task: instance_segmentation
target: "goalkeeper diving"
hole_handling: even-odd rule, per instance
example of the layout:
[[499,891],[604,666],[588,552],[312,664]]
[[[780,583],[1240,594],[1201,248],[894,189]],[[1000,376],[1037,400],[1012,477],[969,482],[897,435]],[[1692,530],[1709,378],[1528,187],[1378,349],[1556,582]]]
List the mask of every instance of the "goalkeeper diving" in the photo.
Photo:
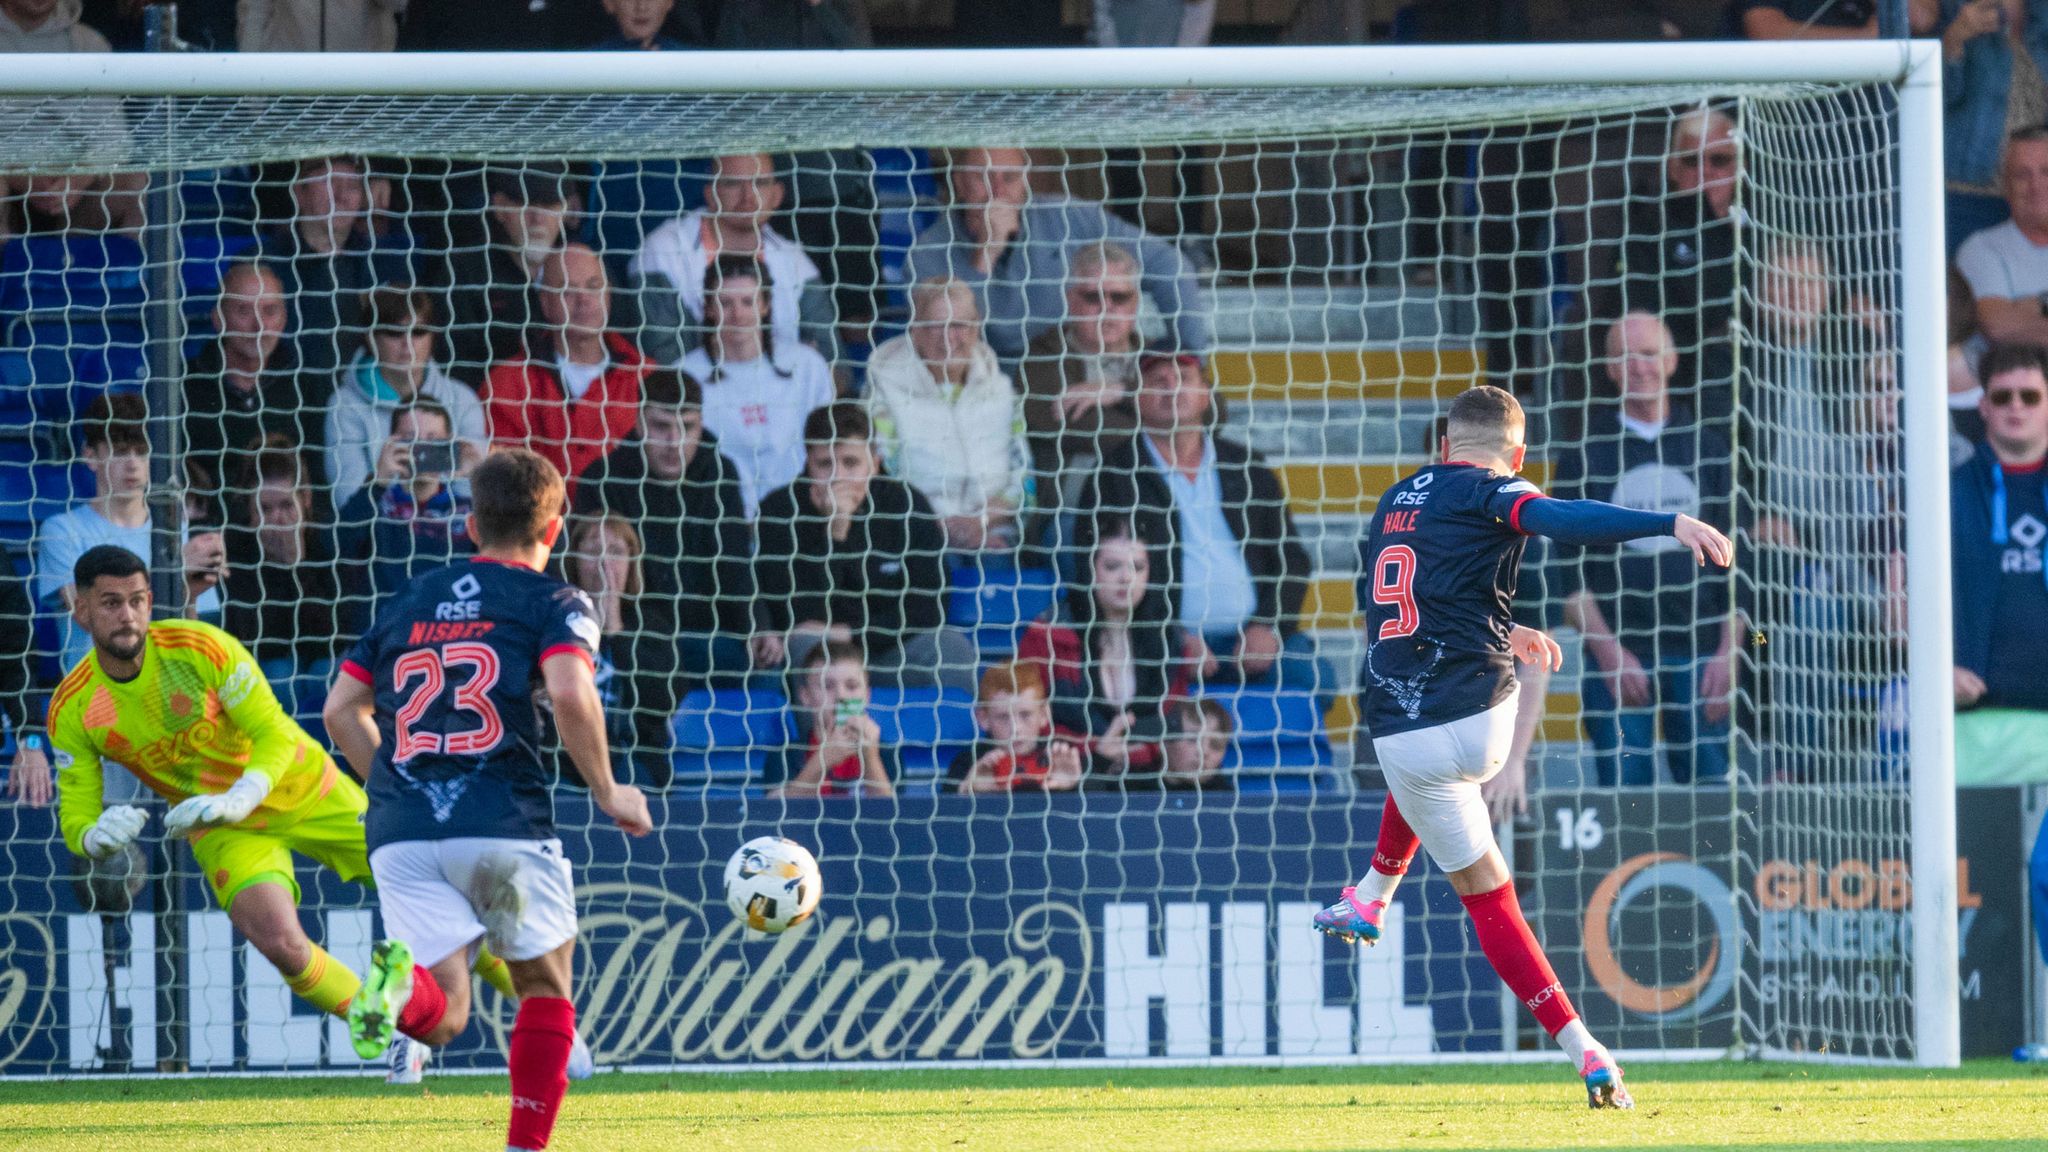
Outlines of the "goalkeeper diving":
[[[310,939],[299,924],[294,852],[326,866],[346,881],[371,884],[362,817],[367,803],[362,787],[284,711],[251,655],[230,634],[200,621],[151,619],[153,599],[144,561],[120,546],[101,545],[84,552],[73,569],[73,618],[93,644],[52,695],[47,726],[56,764],[60,828],[69,851],[100,861],[121,853],[142,834],[149,817],[145,809],[127,804],[102,809],[105,764],[120,765],[172,805],[164,820],[165,835],[187,838],[214,896],[237,930],[278,970],[296,996],[341,1018],[362,984],[357,973]],[[392,1080],[416,1081],[426,1049],[403,1039],[390,1050]],[[505,963],[484,952],[474,970],[503,995],[514,997]]]

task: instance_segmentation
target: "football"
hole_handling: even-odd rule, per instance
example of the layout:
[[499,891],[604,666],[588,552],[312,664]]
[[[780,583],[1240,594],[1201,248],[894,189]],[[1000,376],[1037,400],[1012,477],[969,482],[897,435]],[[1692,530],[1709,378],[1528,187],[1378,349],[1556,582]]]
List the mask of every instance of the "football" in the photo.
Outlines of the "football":
[[783,837],[763,836],[744,843],[732,856],[725,869],[724,885],[727,904],[751,932],[778,934],[810,918],[818,903],[822,888],[817,862],[806,847]]

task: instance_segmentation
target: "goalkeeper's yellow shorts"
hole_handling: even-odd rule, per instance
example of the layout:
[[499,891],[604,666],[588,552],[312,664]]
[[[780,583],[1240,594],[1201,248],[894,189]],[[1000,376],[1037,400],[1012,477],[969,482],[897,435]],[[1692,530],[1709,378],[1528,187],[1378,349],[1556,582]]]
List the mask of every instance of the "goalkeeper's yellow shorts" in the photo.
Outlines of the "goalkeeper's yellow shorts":
[[225,910],[237,894],[254,883],[273,882],[285,885],[296,904],[301,895],[291,854],[298,853],[330,868],[344,880],[368,884],[370,876],[362,818],[367,806],[365,793],[352,777],[342,773],[330,762],[327,769],[331,776],[298,812],[282,818],[262,812],[242,824],[208,830],[192,839],[192,849],[221,908]]

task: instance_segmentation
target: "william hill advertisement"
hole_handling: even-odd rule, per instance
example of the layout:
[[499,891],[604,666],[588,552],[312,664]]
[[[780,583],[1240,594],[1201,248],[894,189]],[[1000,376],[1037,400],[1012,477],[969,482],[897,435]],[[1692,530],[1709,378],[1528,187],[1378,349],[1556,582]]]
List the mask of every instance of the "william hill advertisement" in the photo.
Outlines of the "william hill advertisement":
[[[1410,882],[1378,948],[1353,950],[1314,934],[1309,919],[1370,856],[1380,804],[1376,794],[1347,799],[1068,796],[857,802],[668,801],[656,835],[631,843],[610,828],[565,838],[581,887],[578,1018],[600,1063],[640,1066],[1073,1058],[1372,1058],[1501,1047],[1501,996],[1447,883],[1434,874]],[[46,812],[0,809],[0,1071],[26,1073],[158,1068],[314,1068],[358,1065],[339,1024],[294,1001],[275,972],[237,937],[191,876],[157,908],[147,887],[122,916],[85,910]],[[814,920],[778,938],[748,941],[719,888],[726,857],[746,839],[772,831],[800,840],[818,854],[827,894]],[[380,930],[369,893],[303,867],[307,928],[339,957],[360,965]],[[480,988],[478,1022],[443,1053],[443,1066],[500,1065],[512,1010]],[[588,803],[564,796],[559,813],[564,829],[590,827]]]
[[[1733,1043],[1884,1057],[1910,1056],[1912,882],[1904,845],[1909,816],[1903,797],[1858,797],[1847,813],[1841,795],[1782,786],[1739,799],[1723,792],[1555,793],[1542,798],[1548,825],[1535,844],[1544,936],[1568,989],[1595,1031],[1628,1047],[1726,1048]],[[1971,790],[1960,796],[1958,872],[1961,1006],[1965,1055],[2002,1055],[2023,1039],[2021,1015],[1995,1007],[2019,1003],[2028,956],[2022,917],[2020,798],[2015,790]],[[1899,845],[1891,854],[1863,851],[1845,837],[1795,833],[1846,818]],[[1868,1038],[1862,1047],[1841,1048],[1844,1034]],[[1736,1028],[1738,1018],[1764,1022],[1762,1031]]]
[[[1461,905],[1436,871],[1417,867],[1375,948],[1353,949],[1315,935],[1308,918],[1363,865],[1376,835],[1380,793],[1352,797],[1073,796],[849,802],[667,801],[658,834],[632,843],[610,829],[567,837],[581,887],[578,1018],[600,1062],[632,1066],[1078,1059],[1389,1059],[1452,1051],[1493,1051],[1536,1032],[1526,1018],[1503,1020],[1500,986],[1473,942]],[[1536,850],[1520,852],[1526,895],[1568,990],[1599,1034],[1620,1046],[1723,1048],[1735,1042],[1819,1048],[1822,1032],[1907,1037],[1911,886],[1904,860],[1769,844],[1737,865],[1730,849],[1781,819],[1811,823],[1823,798],[1785,789],[1741,808],[1722,795],[1676,791],[1544,796]],[[0,1074],[176,1069],[310,1069],[360,1066],[339,1023],[306,1009],[211,905],[181,846],[178,879],[135,884],[132,907],[89,906],[45,811],[0,806]],[[1965,1048],[1978,1054],[2011,1050],[2025,965],[2017,794],[1965,795],[1961,919]],[[815,920],[776,939],[750,941],[724,905],[719,876],[734,847],[768,831],[794,837],[817,851],[827,892]],[[360,967],[380,931],[371,894],[304,867],[305,926],[337,956]],[[500,1066],[511,1010],[479,988],[477,1022],[442,1055],[443,1066]],[[1859,799],[1861,818],[1904,827],[1897,803]],[[591,827],[586,802],[562,798],[564,829]],[[1774,1021],[1771,1037],[1736,1027],[1737,1019]]]

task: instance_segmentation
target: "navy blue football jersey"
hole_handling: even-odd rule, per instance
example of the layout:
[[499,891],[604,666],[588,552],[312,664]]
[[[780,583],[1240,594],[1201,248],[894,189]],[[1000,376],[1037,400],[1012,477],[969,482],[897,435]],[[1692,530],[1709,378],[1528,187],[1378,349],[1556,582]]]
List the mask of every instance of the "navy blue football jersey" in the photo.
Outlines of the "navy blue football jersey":
[[1520,563],[1528,539],[1519,528],[1521,506],[1541,495],[1532,482],[1462,463],[1427,466],[1392,486],[1379,500],[1365,550],[1365,722],[1374,737],[1453,722],[1497,705],[1508,697],[1515,682],[1508,640]]
[[548,774],[541,756],[535,698],[542,661],[566,651],[592,659],[602,636],[595,612],[585,593],[553,578],[523,567],[478,558],[419,575],[382,607],[374,624],[346,657],[342,671],[372,686],[381,742],[369,782],[366,833],[371,849],[386,843],[464,837],[547,839],[555,836]]

